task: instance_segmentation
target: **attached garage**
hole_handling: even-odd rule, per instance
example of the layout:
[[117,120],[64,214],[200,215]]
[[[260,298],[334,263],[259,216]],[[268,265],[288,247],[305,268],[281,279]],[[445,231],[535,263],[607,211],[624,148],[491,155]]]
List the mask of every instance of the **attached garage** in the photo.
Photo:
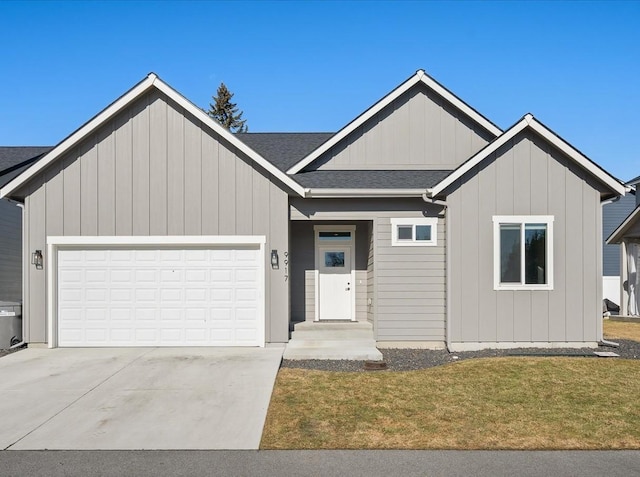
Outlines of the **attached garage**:
[[51,287],[49,305],[51,346],[70,347],[121,346],[265,346],[264,237],[244,236],[200,237],[50,237],[48,255]]

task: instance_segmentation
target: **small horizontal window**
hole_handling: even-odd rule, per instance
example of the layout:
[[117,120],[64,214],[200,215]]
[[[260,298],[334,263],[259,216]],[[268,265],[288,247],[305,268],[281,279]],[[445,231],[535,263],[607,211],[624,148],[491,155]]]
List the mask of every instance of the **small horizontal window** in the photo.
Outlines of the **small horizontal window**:
[[319,240],[324,241],[346,241],[351,240],[351,231],[319,231],[318,236]]
[[392,246],[433,246],[437,245],[437,217],[428,217],[424,218],[391,219],[392,237]]

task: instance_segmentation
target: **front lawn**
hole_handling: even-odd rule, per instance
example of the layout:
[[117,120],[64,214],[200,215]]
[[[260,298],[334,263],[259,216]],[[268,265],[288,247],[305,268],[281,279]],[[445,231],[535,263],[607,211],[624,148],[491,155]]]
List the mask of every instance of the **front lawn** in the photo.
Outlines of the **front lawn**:
[[596,358],[548,358],[511,357],[501,358],[473,359],[419,371],[342,373],[281,368],[277,379],[261,443],[262,449],[640,449],[640,361]]
[[640,342],[640,322],[623,322],[608,320],[604,320],[603,328],[605,339],[625,339]]

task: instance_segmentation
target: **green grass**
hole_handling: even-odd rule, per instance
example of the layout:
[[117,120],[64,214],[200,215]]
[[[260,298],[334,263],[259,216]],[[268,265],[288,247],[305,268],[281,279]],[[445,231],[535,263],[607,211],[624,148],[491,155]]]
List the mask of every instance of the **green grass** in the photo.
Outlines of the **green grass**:
[[279,373],[268,414],[261,445],[265,449],[612,449],[640,449],[640,361],[590,358],[511,358],[467,360],[421,371],[400,372],[338,373],[283,368]]

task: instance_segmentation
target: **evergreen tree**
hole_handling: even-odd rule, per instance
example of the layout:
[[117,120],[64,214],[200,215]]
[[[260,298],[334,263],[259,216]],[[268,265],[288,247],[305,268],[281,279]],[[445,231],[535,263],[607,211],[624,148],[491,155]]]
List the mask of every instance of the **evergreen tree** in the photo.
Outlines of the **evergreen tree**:
[[221,83],[217,90],[216,96],[211,98],[215,101],[209,105],[209,110],[205,111],[208,115],[214,119],[224,127],[233,133],[240,132],[247,132],[248,128],[246,124],[246,120],[241,119],[243,112],[238,110],[236,103],[232,103],[231,100],[234,95],[227,88],[224,83]]

